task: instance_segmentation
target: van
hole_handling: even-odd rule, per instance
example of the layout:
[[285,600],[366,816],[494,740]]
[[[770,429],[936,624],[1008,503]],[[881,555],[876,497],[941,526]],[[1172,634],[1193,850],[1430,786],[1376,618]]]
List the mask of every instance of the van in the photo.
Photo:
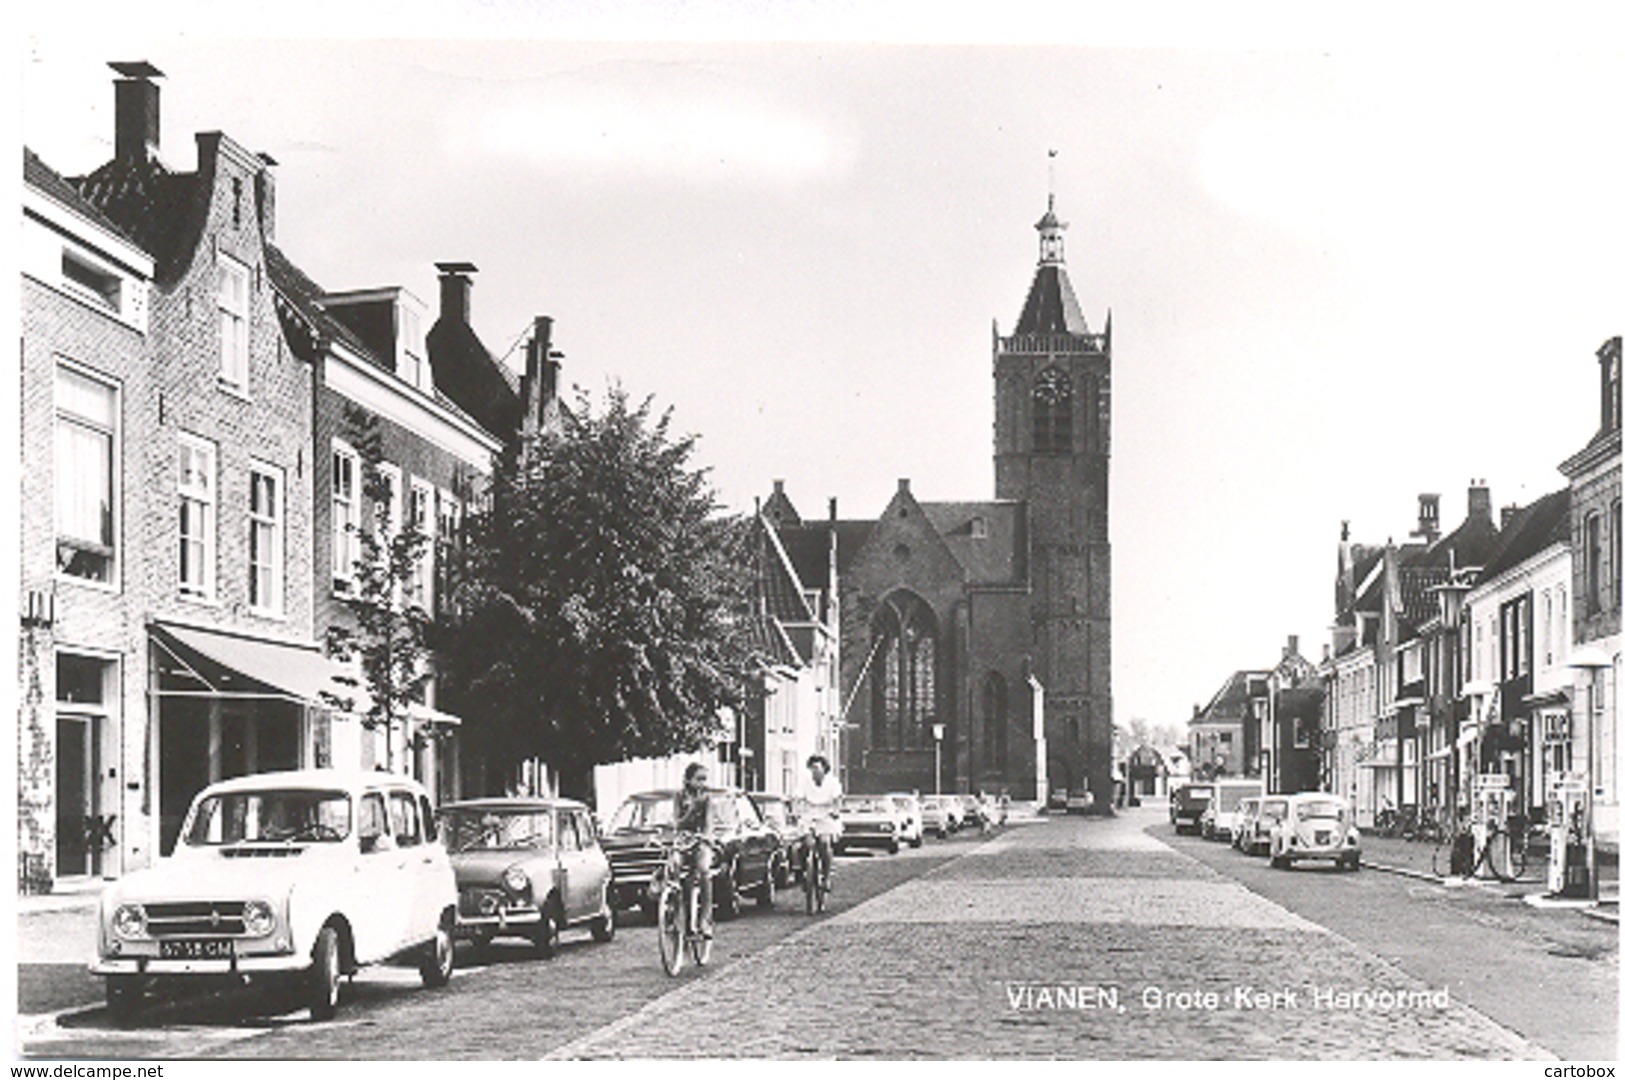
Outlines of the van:
[[1260,798],[1263,794],[1263,781],[1254,779],[1222,779],[1214,783],[1214,795],[1199,822],[1200,834],[1207,839],[1230,839],[1237,827],[1242,801],[1247,798]]

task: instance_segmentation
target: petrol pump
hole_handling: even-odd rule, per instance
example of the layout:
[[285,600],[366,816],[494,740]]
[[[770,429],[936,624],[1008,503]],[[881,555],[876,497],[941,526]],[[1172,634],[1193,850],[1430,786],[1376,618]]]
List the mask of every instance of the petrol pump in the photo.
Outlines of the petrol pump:
[[1547,806],[1551,851],[1548,869],[1548,890],[1551,895],[1581,898],[1588,897],[1589,871],[1586,855],[1585,832],[1589,809],[1590,787],[1582,777],[1564,772],[1551,787]]
[[[1509,777],[1504,774],[1489,773],[1476,775],[1473,780],[1473,797],[1471,813],[1474,844],[1474,867],[1509,866],[1510,842],[1507,825],[1511,809],[1512,791]],[[1485,860],[1485,848],[1493,844],[1494,849]]]

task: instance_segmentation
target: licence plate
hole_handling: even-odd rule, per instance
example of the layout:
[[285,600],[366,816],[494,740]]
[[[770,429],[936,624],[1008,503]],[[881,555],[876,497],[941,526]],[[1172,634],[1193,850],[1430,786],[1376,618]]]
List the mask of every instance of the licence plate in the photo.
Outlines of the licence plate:
[[232,942],[228,939],[203,939],[199,940],[164,940],[159,942],[159,956],[163,959],[210,959],[229,958],[232,954]]

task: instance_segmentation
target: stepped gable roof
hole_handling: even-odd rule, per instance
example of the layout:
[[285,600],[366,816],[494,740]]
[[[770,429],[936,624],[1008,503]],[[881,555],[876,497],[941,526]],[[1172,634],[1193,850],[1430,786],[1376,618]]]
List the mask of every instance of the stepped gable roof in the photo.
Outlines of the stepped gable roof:
[[155,257],[155,277],[162,286],[175,283],[186,271],[206,225],[213,180],[213,163],[210,155],[200,155],[200,171],[192,173],[175,173],[154,157],[113,158],[84,177],[69,180],[87,201],[98,208],[126,236]]
[[1080,305],[1073,290],[1063,264],[1039,265],[1015,328],[1016,334],[1037,333],[1063,333],[1085,335],[1090,333]]
[[49,166],[31,149],[24,147],[24,184],[33,188],[96,225],[124,239],[141,246],[125,229],[102,212],[98,206],[82,195],[76,186]]
[[1480,581],[1484,581],[1508,570],[1555,544],[1569,542],[1571,488],[1563,487],[1542,497],[1516,513],[1501,531],[1499,540],[1485,562]]
[[[1010,584],[1025,581],[1027,573],[1025,505],[1015,500],[920,503],[922,511],[963,567],[971,584]],[[982,522],[980,534],[975,523]]]

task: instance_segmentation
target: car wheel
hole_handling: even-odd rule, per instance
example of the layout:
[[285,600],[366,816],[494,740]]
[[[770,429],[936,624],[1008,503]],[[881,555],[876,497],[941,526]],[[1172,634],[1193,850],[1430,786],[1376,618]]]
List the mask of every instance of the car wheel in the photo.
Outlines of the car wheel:
[[596,942],[606,943],[614,939],[616,928],[615,908],[608,901],[606,896],[606,901],[603,906],[602,913],[589,924],[592,936]]
[[333,926],[323,926],[312,949],[312,964],[308,973],[308,1003],[312,1019],[319,1021],[329,1020],[336,1014],[340,993],[340,952],[338,932]]
[[921,833],[912,838],[910,842],[910,847],[917,849],[923,845],[923,833]]
[[1270,867],[1277,869],[1286,869],[1290,868],[1290,860],[1286,855],[1275,854],[1270,857]]
[[896,855],[900,849],[899,843],[895,839],[889,844],[888,853],[892,855]]
[[540,958],[549,959],[557,954],[560,928],[555,905],[551,899],[542,905],[541,918],[532,931],[531,938],[535,952]]
[[1351,872],[1358,872],[1361,868],[1361,860],[1360,855],[1356,854],[1348,860],[1347,867]]
[[655,901],[650,900],[646,900],[639,903],[639,909],[644,921],[648,925],[656,925],[658,921],[658,907]]
[[109,975],[106,980],[106,1000],[108,1012],[116,1022],[125,1023],[132,1019],[139,1007],[143,996],[142,976],[137,975]]
[[772,873],[775,889],[785,889],[790,886],[793,876],[788,858],[781,856],[775,860]]
[[739,917],[741,905],[736,876],[737,866],[731,866],[715,883],[713,901],[718,917],[729,920]]
[[448,913],[443,915],[437,927],[434,938],[425,946],[419,961],[419,973],[425,987],[434,988],[445,986],[450,980],[455,960],[453,932],[454,916]]

